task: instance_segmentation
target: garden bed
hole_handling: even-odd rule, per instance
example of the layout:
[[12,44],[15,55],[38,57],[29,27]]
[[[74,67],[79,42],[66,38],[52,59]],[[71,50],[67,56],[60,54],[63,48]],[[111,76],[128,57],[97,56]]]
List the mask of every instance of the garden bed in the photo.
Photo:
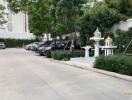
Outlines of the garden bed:
[[126,75],[128,75],[132,76],[132,56],[117,55],[119,56],[115,55],[117,56],[113,56],[103,57],[105,56],[97,57],[96,59],[94,67],[100,69],[104,70],[118,73]]
[[69,58],[80,57],[84,57],[85,54],[83,50],[76,50],[73,52],[71,52],[67,50],[55,50],[57,51],[52,51],[51,56],[53,59],[58,60],[65,60],[66,61],[71,59]]

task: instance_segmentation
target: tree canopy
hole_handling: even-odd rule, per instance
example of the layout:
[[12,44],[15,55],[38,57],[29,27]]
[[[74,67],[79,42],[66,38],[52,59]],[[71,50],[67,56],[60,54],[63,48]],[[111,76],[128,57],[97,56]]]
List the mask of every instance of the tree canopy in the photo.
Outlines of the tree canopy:
[[4,24],[5,22],[6,24],[6,21],[4,17],[5,14],[4,11],[5,8],[1,5],[0,6],[0,25]]
[[81,30],[80,29],[81,35],[81,42],[83,43],[87,43],[82,41],[87,39],[86,38],[86,37],[90,37],[94,35],[93,34],[97,27],[98,27],[101,32],[103,35],[104,36],[109,34],[109,36],[111,32],[110,29],[113,25],[114,24],[118,22],[123,19],[124,19],[124,16],[123,16],[115,10],[107,7],[108,6],[102,5],[100,5],[96,7],[91,9],[87,9],[87,10],[81,18],[80,28]]
[[105,2],[108,6],[108,7],[116,9],[121,13],[127,15],[128,16],[132,16],[132,0],[105,0]]
[[[33,3],[32,0],[7,0],[9,5],[10,9],[16,13],[17,13],[21,11],[27,12],[27,13],[29,17],[29,25],[31,32],[35,33],[35,35],[40,36],[43,34],[41,33],[53,33],[59,35],[61,35],[67,33],[72,33],[78,31],[79,31],[83,34],[87,34],[90,35],[94,32],[97,27],[104,33],[114,24],[118,22],[124,18],[124,16],[131,16],[132,10],[132,1],[130,0],[104,0],[104,2],[100,4],[95,7],[91,8],[87,7],[89,8],[82,9],[84,4],[90,0],[36,0],[38,1],[37,3]],[[91,0],[92,2],[97,0]]]
[[15,13],[23,12],[28,14],[29,20],[29,27],[31,32],[35,34],[34,35],[38,36],[42,36],[43,33],[49,33],[51,29],[51,25],[52,19],[49,12],[50,11],[51,1],[52,0],[37,0],[37,2],[33,2],[33,0],[7,0],[9,8]]
[[86,0],[60,0],[57,5],[56,11],[56,15],[58,19],[58,22],[64,25],[65,26],[66,26],[67,31],[70,33],[75,32],[77,29],[77,22],[79,17],[81,13],[81,9],[82,5],[85,1]]
[[50,8],[50,1],[48,0],[39,0],[38,3],[28,6],[28,10],[27,12],[29,16],[29,23],[30,31],[34,33],[36,36],[40,36],[44,33],[49,33],[51,30],[52,21],[52,17],[51,17],[49,12]]
[[29,17],[29,23],[31,32],[36,33],[36,35],[40,35],[45,32],[58,32],[62,34],[69,32],[74,32],[77,28],[77,24],[76,24],[78,19],[80,15],[81,7],[85,0],[39,0],[37,1],[39,2],[35,3],[30,2],[33,0],[7,0],[8,4],[9,4],[9,8],[16,13],[17,13],[21,11],[27,12]]

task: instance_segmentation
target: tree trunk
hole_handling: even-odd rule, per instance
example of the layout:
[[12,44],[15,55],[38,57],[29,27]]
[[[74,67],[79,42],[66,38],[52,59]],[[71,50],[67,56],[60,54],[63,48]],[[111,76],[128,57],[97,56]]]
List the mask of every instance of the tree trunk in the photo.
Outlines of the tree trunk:
[[46,33],[47,39],[48,42],[49,40],[49,35],[50,34]]
[[71,33],[71,41],[70,52],[73,52],[74,50],[74,33]]

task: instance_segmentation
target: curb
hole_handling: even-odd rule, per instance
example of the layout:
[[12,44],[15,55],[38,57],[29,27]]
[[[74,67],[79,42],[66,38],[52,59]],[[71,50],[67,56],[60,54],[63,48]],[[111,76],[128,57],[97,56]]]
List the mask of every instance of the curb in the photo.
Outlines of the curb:
[[87,70],[91,71],[102,74],[116,78],[124,80],[131,82],[132,82],[132,77],[130,76],[120,74],[116,73],[103,70],[94,68],[90,68],[87,66],[76,65],[67,63],[63,61],[53,60],[55,59],[50,59],[50,61],[51,61],[62,64],[67,65],[78,68]]

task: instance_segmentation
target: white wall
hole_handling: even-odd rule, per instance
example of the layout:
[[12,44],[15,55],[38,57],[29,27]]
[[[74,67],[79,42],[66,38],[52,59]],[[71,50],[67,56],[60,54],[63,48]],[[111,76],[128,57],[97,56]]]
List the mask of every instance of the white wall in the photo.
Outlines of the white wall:
[[[8,23],[4,24],[2,28],[6,30],[6,32],[11,32],[22,33],[29,32],[28,25],[28,16],[21,12],[17,14],[12,13],[8,8],[7,6],[7,2],[3,0],[0,0],[0,4],[2,4],[6,9],[5,8],[6,15],[4,15],[7,22]],[[1,30],[2,32],[2,29]]]
[[0,32],[0,38],[9,39],[7,38],[14,39],[24,39],[22,40],[27,39],[31,40],[29,39],[35,39],[35,36],[31,33],[14,33],[10,32],[6,33],[2,32],[4,33]]
[[12,14],[12,32],[18,32],[25,33],[27,29],[27,26],[25,30],[25,23],[26,25],[25,18],[25,14],[21,13],[17,13],[19,14]]
[[126,31],[130,28],[132,28],[132,19],[128,19],[127,21],[121,21],[118,23],[114,25],[113,26],[111,29],[114,33],[117,29],[125,30]]
[[28,21],[28,16],[21,12],[17,14],[12,13],[8,8],[7,6],[7,2],[3,1],[5,0],[0,0],[0,5],[1,3],[4,7],[5,6],[6,9],[5,10],[6,15],[4,15],[7,22],[7,23],[2,25],[1,27],[0,25],[0,38],[8,38],[23,39],[30,39],[35,38],[34,35],[29,32]]

